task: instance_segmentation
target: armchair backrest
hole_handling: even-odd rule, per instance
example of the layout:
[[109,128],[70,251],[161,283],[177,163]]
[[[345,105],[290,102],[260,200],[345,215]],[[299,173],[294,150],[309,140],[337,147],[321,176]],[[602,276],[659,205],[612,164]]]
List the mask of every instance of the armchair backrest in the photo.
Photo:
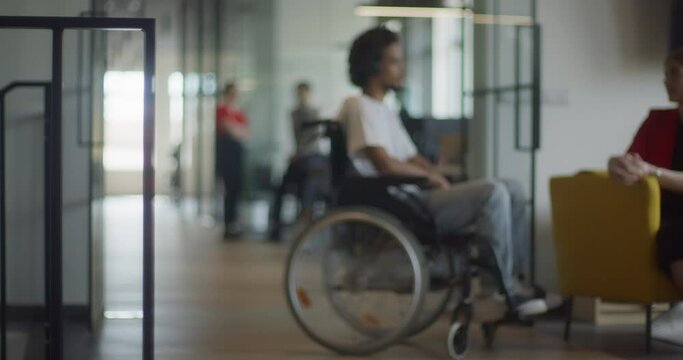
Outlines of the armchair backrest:
[[649,301],[656,294],[658,273],[655,256],[656,236],[660,222],[660,190],[656,179],[649,178],[630,186],[620,185],[613,181],[603,172],[584,172],[573,176],[552,178],[550,184],[553,232],[559,280],[562,292],[569,295],[601,297],[612,301]]

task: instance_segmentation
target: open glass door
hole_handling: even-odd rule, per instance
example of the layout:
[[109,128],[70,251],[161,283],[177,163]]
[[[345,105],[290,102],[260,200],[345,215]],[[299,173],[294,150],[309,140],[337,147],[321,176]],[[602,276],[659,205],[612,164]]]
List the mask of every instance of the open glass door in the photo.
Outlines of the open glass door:
[[491,14],[490,18],[483,19],[475,24],[475,89],[467,95],[472,97],[475,103],[473,142],[478,144],[479,163],[483,165],[477,170],[483,176],[511,180],[520,185],[528,198],[529,232],[531,240],[527,254],[517,254],[518,258],[526,259],[526,273],[533,277],[534,240],[535,155],[539,145],[539,92],[540,70],[538,41],[541,29],[534,23],[534,0],[499,1],[494,0],[483,3],[478,3],[475,12]]
[[103,155],[96,135],[102,133],[102,124],[93,113],[102,110],[98,98],[100,81],[95,79],[102,62],[91,61],[90,79],[80,72],[85,67],[83,57],[86,52],[97,51],[96,46],[86,47],[82,32],[119,30],[118,34],[138,34],[140,46],[135,54],[143,53],[141,90],[138,94],[141,112],[136,129],[142,150],[138,160],[142,167],[140,181],[141,195],[137,201],[139,226],[126,229],[141,250],[138,258],[140,280],[136,292],[140,300],[137,332],[130,332],[138,345],[138,351],[125,358],[153,358],[153,287],[153,213],[152,202],[154,191],[154,89],[152,84],[155,67],[155,22],[150,19],[63,17],[0,17],[0,38],[8,52],[0,76],[0,91],[2,118],[0,125],[0,230],[0,359],[74,359],[99,358],[98,330],[102,317],[102,271],[100,258],[102,241],[97,206],[103,187],[101,172]]

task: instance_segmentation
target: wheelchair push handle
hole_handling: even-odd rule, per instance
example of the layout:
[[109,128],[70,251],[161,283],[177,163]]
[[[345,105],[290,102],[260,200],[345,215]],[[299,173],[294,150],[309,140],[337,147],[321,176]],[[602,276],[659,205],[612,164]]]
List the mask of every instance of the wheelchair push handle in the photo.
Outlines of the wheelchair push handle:
[[343,129],[342,124],[334,120],[324,119],[320,119],[322,120],[317,120],[305,122],[299,126],[301,130],[305,130],[313,128],[323,127],[325,131],[325,136],[328,136]]

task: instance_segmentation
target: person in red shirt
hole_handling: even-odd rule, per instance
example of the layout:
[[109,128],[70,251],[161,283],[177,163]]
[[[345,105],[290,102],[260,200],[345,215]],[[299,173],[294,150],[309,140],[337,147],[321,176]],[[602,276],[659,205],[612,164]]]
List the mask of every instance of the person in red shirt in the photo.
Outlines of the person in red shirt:
[[235,83],[230,83],[225,86],[223,101],[217,106],[216,115],[216,150],[217,176],[221,177],[224,183],[224,223],[225,227],[224,238],[231,238],[237,236],[241,233],[241,227],[239,223],[237,210],[242,190],[242,178],[244,151],[243,144],[249,137],[248,119],[245,113],[237,107],[238,89]]
[[[657,259],[659,264],[679,288],[683,289],[683,109],[683,49],[672,52],[667,58],[665,65],[665,85],[670,101],[677,103],[677,108],[662,110],[652,110],[636,134],[626,154],[609,158],[608,169],[611,178],[620,183],[630,185],[647,176],[657,176],[661,190],[661,224],[657,239]],[[679,303],[668,312],[656,319],[652,328],[653,337],[683,345],[683,304]]]

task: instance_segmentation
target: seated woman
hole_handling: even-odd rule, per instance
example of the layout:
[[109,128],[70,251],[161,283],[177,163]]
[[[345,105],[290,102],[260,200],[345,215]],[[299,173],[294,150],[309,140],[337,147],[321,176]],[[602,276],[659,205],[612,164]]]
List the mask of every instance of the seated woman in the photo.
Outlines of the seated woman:
[[[672,52],[667,58],[665,64],[665,84],[670,101],[677,103],[679,108],[664,110],[652,110],[636,134],[627,154],[610,158],[608,167],[611,178],[628,186],[647,176],[657,176],[661,189],[661,227],[657,237],[658,261],[662,268],[679,288],[683,289],[683,116],[683,49]],[[683,303],[679,303],[668,312],[655,320],[652,329],[654,338],[677,343],[683,345]]]

